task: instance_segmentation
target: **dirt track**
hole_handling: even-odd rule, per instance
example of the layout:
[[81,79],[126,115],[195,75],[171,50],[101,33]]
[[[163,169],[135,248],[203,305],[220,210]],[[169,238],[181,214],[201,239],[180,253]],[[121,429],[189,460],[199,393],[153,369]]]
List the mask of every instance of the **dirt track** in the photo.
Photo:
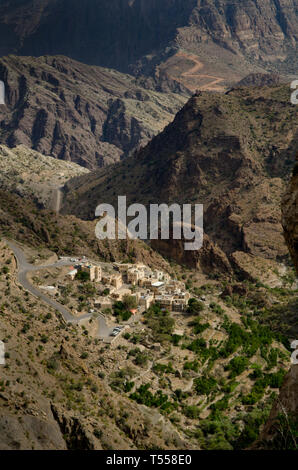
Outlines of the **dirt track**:
[[[206,74],[204,74],[198,72],[204,68],[204,63],[200,62],[197,56],[180,51],[176,55],[176,57],[181,57],[193,61],[195,65],[191,68],[180,75],[180,77],[172,77],[177,81],[184,83],[191,91],[194,91],[199,88],[199,89],[204,91],[209,90],[218,91],[222,91],[223,87],[217,85],[225,80],[222,78]],[[194,83],[193,85],[189,84],[189,78],[192,77],[199,79],[204,78],[210,79],[212,81],[205,85],[200,86],[198,83]],[[183,79],[187,79],[185,84]]]

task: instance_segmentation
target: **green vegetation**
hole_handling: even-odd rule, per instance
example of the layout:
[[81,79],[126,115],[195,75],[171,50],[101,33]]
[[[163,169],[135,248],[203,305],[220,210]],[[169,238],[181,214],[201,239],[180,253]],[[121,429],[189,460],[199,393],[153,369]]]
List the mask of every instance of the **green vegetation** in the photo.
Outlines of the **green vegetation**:
[[211,346],[208,348],[205,340],[201,338],[197,338],[189,344],[187,345],[183,345],[182,347],[187,349],[197,354],[200,358],[203,363],[209,359],[212,361],[216,360],[219,356],[218,351],[215,347]]
[[190,326],[193,326],[193,330],[194,334],[198,334],[197,335],[202,333],[211,326],[210,325],[209,323],[202,324],[199,318],[197,318],[192,322],[191,321]]
[[199,365],[198,361],[186,361],[184,364],[184,370],[191,370],[195,372],[198,372]]
[[81,280],[79,281],[87,282],[89,280],[90,282],[90,274],[88,272],[82,271],[78,271],[75,277],[76,280]]
[[217,387],[217,382],[215,378],[211,377],[204,376],[198,378],[194,380],[195,390],[198,395],[210,395],[213,390]]
[[189,298],[187,312],[192,315],[197,315],[205,309],[205,306],[203,302],[201,302],[194,298],[191,298],[190,300]]
[[187,417],[191,419],[198,419],[200,414],[200,410],[197,406],[193,405],[191,406],[186,406],[183,408],[183,412],[185,415]]
[[267,387],[274,388],[280,388],[282,385],[284,377],[286,372],[282,369],[277,372],[270,374],[263,374],[257,378],[252,388],[251,392],[247,395],[242,397],[242,403],[245,405],[253,405],[259,402],[263,397],[267,388]]
[[220,305],[214,302],[211,302],[209,308],[210,306],[210,308],[213,312],[221,315],[224,314],[224,311]]
[[172,373],[170,374],[175,374],[176,371],[174,369],[171,362],[167,363],[169,364],[164,364],[158,363],[154,364],[153,368],[152,369],[157,375],[167,374]]
[[[243,320],[247,329],[242,328],[239,324],[231,323],[226,316],[223,326],[229,336],[227,340],[219,352],[220,357],[226,358],[235,353],[240,348],[245,356],[249,358],[256,354],[260,350],[269,347],[274,339],[279,339],[276,334],[271,331],[268,327],[260,325],[255,321],[250,318],[247,318]],[[272,363],[272,356],[270,360]]]
[[226,369],[230,371],[230,377],[233,378],[243,373],[246,368],[248,367],[249,363],[248,359],[246,357],[238,356],[234,358],[233,358],[227,366]]
[[135,296],[125,295],[123,298],[123,302],[122,300],[125,309],[127,310],[136,309],[137,307],[137,301]]
[[174,319],[170,315],[170,314],[167,310],[163,311],[158,304],[153,304],[145,314],[145,321],[149,328],[151,328],[154,341],[159,342],[170,341],[173,331],[175,324]]
[[158,408],[162,411],[168,413],[172,411],[177,408],[177,404],[169,401],[168,396],[159,390],[154,394],[149,390],[151,384],[145,384],[147,385],[142,385],[138,388],[136,392],[130,394],[130,398],[140,404],[143,404],[149,407],[153,407]]
[[113,306],[113,311],[115,316],[123,321],[127,321],[132,315],[133,314],[129,311],[127,309],[122,301],[117,301]]
[[118,301],[114,303],[113,308],[114,315],[119,319],[123,321],[127,321],[132,315],[131,311],[129,310],[135,309],[137,305],[135,296],[125,295],[123,299],[123,301]]

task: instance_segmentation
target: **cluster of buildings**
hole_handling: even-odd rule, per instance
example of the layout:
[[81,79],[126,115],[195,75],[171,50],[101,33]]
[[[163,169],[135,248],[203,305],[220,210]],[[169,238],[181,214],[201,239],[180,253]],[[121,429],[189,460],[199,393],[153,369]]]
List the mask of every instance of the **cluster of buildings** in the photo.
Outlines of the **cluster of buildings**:
[[90,277],[90,281],[103,284],[105,287],[104,291],[105,295],[102,295],[95,300],[94,306],[103,309],[112,308],[114,302],[123,300],[126,295],[134,296],[136,299],[136,304],[144,310],[148,309],[152,303],[159,303],[161,307],[172,311],[183,312],[187,306],[190,295],[185,289],[185,284],[180,281],[171,279],[169,274],[157,269],[150,269],[147,265],[125,263],[127,264],[115,263],[112,265],[112,269],[106,271],[99,265],[95,265],[91,263],[83,263],[67,274],[73,279],[79,271],[88,272]]

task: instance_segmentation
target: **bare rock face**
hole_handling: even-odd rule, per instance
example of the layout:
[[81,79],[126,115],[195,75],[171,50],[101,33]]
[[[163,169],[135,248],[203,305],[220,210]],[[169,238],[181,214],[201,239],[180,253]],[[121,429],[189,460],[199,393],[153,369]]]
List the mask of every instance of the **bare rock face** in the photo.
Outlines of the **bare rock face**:
[[30,0],[25,0],[19,5],[12,1],[5,1],[0,8],[0,51],[1,55],[10,54],[12,50],[21,55],[31,55],[38,56],[48,54],[53,55],[60,54],[68,56],[86,63],[115,68],[128,72],[128,65],[141,57],[162,47],[166,47],[175,36],[177,28],[186,24],[196,1],[192,0],[89,0],[85,2],[78,0],[41,0],[37,2]]
[[282,205],[284,235],[297,271],[298,273],[298,165],[297,163],[294,172],[293,177],[291,181],[290,185],[283,199],[283,207]]
[[273,74],[251,73],[245,77],[234,86],[237,87],[244,87],[248,86],[253,87],[276,86],[280,85],[281,84],[281,80],[279,75],[275,73],[276,74]]
[[219,2],[198,0],[197,5],[194,9],[191,16],[191,30],[195,29],[200,36],[202,42],[212,40],[236,52],[244,51],[248,55],[258,57],[264,60],[272,60],[276,59],[278,55],[283,55],[287,47],[287,42],[294,45],[297,40],[297,17],[295,11],[295,1],[290,0],[281,2],[277,1],[250,0],[232,4],[226,0],[220,0]]
[[213,273],[224,273],[225,275],[232,274],[232,267],[226,255],[216,244],[211,241],[207,235],[204,236],[203,247],[197,251],[185,251],[184,246],[185,240],[154,240],[151,242],[151,246],[158,251],[162,253],[164,257],[175,259],[179,264],[188,266],[192,268],[197,269],[207,274]]
[[268,420],[262,431],[260,438],[253,447],[261,449],[297,449],[297,437],[294,430],[297,426],[298,418],[298,365],[293,365],[286,376],[280,392],[279,396],[272,409]]
[[[0,415],[0,450],[32,450],[33,447],[36,450],[67,450],[66,444],[59,427],[50,411],[48,416],[45,414],[41,417],[29,415],[25,415],[20,418],[12,414],[8,414],[1,412]],[[38,414],[42,414],[41,409]]]
[[[293,364],[289,372],[286,376],[278,398],[273,406],[268,420],[262,431],[260,438],[254,446],[256,448],[267,448],[282,449],[289,448],[297,450],[297,434],[298,412],[298,364]],[[298,167],[296,164],[292,179],[282,202],[282,220],[285,238],[298,274],[298,171]]]
[[[24,0],[18,4],[11,0],[7,0],[0,6],[0,54],[4,55],[13,52],[22,55],[29,55],[62,54],[87,63],[116,68],[127,73],[129,66],[141,60],[145,64],[153,58],[153,64],[161,54],[174,53],[177,47],[195,53],[201,53],[204,48],[211,53],[213,46],[218,46],[220,51],[229,51],[233,54],[242,55],[250,59],[265,62],[275,62],[286,59],[292,50],[294,59],[298,27],[295,0],[247,0],[243,2],[231,2],[226,0],[89,0],[85,3],[80,0],[41,0],[37,2],[30,0]],[[290,61],[287,66],[291,68]]]
[[9,56],[0,59],[0,79],[6,83],[6,106],[0,106],[0,143],[13,147],[22,144],[43,154],[50,155],[62,160],[71,161],[91,169],[101,167],[119,160],[146,143],[172,120],[175,114],[186,101],[186,96],[176,94],[169,91],[161,93],[152,90],[146,90],[136,83],[134,77],[98,67],[88,66],[64,57],[42,57],[38,58]]

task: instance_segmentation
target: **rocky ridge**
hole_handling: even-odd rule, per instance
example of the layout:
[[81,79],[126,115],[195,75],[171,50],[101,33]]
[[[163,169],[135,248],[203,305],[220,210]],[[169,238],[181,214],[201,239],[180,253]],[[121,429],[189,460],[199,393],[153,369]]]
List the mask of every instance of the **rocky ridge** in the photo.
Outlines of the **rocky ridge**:
[[[128,72],[132,65],[139,69],[145,70],[149,67],[153,75],[155,66],[163,63],[179,50],[198,55],[215,70],[214,61],[220,62],[223,56],[229,59],[231,67],[238,71],[245,70],[251,61],[265,67],[275,63],[288,71],[297,69],[297,60],[295,56],[298,30],[295,0],[248,0],[244,2],[232,3],[228,0],[133,0],[91,0],[84,2],[77,0],[43,0],[38,2],[27,0],[18,3],[7,0],[0,7],[1,29],[0,54],[5,55],[12,52],[22,55],[51,55],[62,54],[87,63],[109,67]],[[243,63],[237,65],[234,56]]]
[[145,89],[131,76],[114,71],[93,66],[88,66],[65,57],[42,57],[38,58],[9,56],[0,58],[0,78],[6,85],[6,106],[0,106],[0,143],[13,147],[22,144],[45,155],[50,155],[62,160],[72,161],[82,166],[94,169],[118,161],[134,150],[145,144],[168,124],[187,99],[187,93],[177,86],[179,93],[175,93],[175,83],[169,80],[164,83],[163,91],[157,92],[152,82],[150,89]]

